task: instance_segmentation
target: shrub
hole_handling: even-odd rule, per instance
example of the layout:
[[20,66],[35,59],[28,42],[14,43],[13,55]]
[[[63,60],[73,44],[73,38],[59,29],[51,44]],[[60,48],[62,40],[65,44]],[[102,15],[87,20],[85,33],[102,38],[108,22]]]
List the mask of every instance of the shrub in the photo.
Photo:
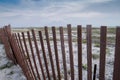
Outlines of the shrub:
[[87,70],[87,64],[82,64],[82,68],[85,70]]
[[97,43],[93,46],[96,47],[100,47],[100,44]]
[[83,38],[82,43],[87,43],[86,39],[84,39]]
[[99,57],[99,55],[97,54],[92,54],[92,58],[94,59],[98,59]]

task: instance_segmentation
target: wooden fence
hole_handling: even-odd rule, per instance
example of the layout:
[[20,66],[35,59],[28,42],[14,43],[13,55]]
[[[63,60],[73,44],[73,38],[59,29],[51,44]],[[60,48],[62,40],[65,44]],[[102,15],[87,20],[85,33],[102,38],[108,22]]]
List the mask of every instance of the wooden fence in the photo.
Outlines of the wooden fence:
[[[67,24],[67,38],[69,54],[69,58],[70,66],[69,64],[70,70],[69,72],[70,76],[68,79],[68,66],[66,61],[65,40],[64,31],[63,27],[59,27],[59,33],[57,33],[55,27],[52,27],[52,40],[50,37],[50,32],[48,31],[48,27],[44,27],[44,34],[40,31],[36,32],[35,30],[28,31],[27,33],[23,32],[19,33],[12,33],[11,30],[10,25],[0,28],[0,36],[4,45],[7,57],[11,60],[16,64],[19,64],[23,71],[27,79],[28,80],[72,80],[76,80],[75,77],[76,77],[75,73],[74,62],[74,57],[72,39],[72,31],[70,23],[68,26]],[[89,80],[95,80],[96,78],[96,72],[97,67],[96,63],[92,72],[92,39],[91,34],[92,36],[91,30],[92,32],[92,27],[91,25],[87,25],[86,29],[86,33],[87,49],[86,47],[87,55],[87,74],[86,79]],[[101,26],[100,29],[100,62],[98,66],[99,66],[99,80],[105,80],[105,72],[106,54],[106,45],[107,39],[106,41],[107,35],[107,27],[105,26]],[[116,29],[115,54],[114,62],[113,79],[110,80],[120,80],[120,27],[117,27]],[[77,72],[78,70],[77,79],[79,80],[83,80],[83,77],[82,72],[83,74],[82,65],[82,26],[80,25],[78,25],[76,31],[77,29],[77,55],[78,59],[77,61],[78,65]],[[61,47],[61,54],[58,50],[58,40],[59,42]],[[62,67],[60,63],[60,62],[60,58],[62,58]],[[57,39],[58,36],[61,39],[59,40]],[[53,43],[53,47],[51,47],[51,43]],[[60,74],[63,72],[63,75]],[[59,56],[60,54],[61,56],[61,57]],[[44,37],[45,35],[45,39]],[[54,53],[54,57],[53,55]]]

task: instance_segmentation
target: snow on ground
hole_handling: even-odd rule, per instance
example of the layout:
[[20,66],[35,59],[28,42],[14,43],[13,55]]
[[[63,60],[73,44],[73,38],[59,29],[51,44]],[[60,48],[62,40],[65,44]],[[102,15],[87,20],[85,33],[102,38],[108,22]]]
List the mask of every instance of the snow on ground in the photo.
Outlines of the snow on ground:
[[11,60],[9,60],[6,56],[5,52],[4,47],[1,43],[0,45],[0,80],[26,80],[25,76],[24,76],[22,71],[20,67],[18,66],[20,65],[14,65]]

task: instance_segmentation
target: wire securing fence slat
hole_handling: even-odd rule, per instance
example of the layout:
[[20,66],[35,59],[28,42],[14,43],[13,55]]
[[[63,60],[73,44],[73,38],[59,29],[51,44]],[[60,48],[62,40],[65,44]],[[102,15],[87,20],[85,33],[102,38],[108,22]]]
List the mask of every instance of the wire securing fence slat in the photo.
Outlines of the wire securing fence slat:
[[99,72],[99,80],[105,80],[105,69],[106,55],[106,39],[107,33],[106,35],[107,29],[107,27],[105,26],[101,26],[100,33],[100,59]]

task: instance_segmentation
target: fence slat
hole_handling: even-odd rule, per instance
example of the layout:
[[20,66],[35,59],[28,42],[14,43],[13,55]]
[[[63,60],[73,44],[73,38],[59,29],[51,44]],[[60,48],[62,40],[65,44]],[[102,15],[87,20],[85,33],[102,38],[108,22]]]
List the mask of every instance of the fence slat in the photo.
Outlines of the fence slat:
[[120,26],[116,28],[116,37],[115,50],[115,58],[114,61],[115,59],[114,64],[114,69],[113,76],[113,80],[120,80]]
[[56,76],[55,71],[53,60],[51,49],[49,40],[48,29],[49,28],[45,27],[45,33],[46,39],[48,50],[49,55],[51,64],[52,71],[53,75],[53,79],[56,80]]
[[78,25],[77,28],[77,36],[78,40],[77,38],[78,48],[78,79],[81,80],[82,80],[82,30],[81,25]]
[[60,37],[61,45],[62,55],[63,61],[64,73],[64,80],[68,80],[67,75],[67,71],[66,58],[65,50],[64,39],[63,31],[63,27],[61,27],[59,28],[60,32]]
[[37,75],[36,78],[37,76],[39,80],[41,80],[38,70],[36,61],[34,53],[33,46],[30,36],[30,34],[31,33],[27,32],[28,39],[31,51],[34,64]]
[[[15,56],[18,64],[20,64],[21,63],[18,57],[19,57],[19,54],[20,54],[17,46],[16,43],[15,38],[14,40],[13,35],[9,36],[9,38],[10,41],[9,42],[11,43],[11,47],[14,52],[14,56]],[[18,54],[16,54],[17,52]],[[14,43],[13,44],[13,42],[14,42]],[[12,54],[11,53],[11,55],[12,55]]]
[[106,58],[105,60],[106,56],[106,37],[107,33],[106,35],[107,29],[107,27],[105,26],[101,26],[100,33],[100,59],[99,72],[99,80],[105,80],[105,66]]
[[[21,53],[16,55],[19,56],[19,60],[22,59],[23,61],[21,54],[22,54],[21,47],[19,43],[19,39],[18,41],[17,36],[18,35],[14,34],[16,42],[20,52]],[[20,66],[23,67],[23,62],[20,61]]]
[[37,43],[38,45],[36,38],[34,30],[32,28],[32,34],[34,42],[34,43],[36,50],[39,62],[42,73],[43,79],[45,80],[45,76],[42,63],[39,50],[38,47]]
[[74,80],[74,63],[73,58],[74,58],[72,45],[72,36],[71,25],[69,24],[67,25],[68,33],[68,40],[69,50],[70,62],[71,75],[71,80]]
[[60,71],[59,59],[58,54],[57,42],[56,35],[55,27],[52,27],[53,39],[54,45],[54,49],[55,53],[56,63],[58,75],[58,79],[61,80]]
[[[7,40],[8,40],[6,36],[3,28],[2,27],[0,32],[1,32],[2,43],[3,42],[5,49],[6,54],[8,58],[14,61],[14,57],[11,55],[9,55],[13,53],[12,52],[10,49],[10,46]],[[15,60],[15,62],[16,62],[16,61]]]
[[41,30],[40,32],[39,30],[39,37],[41,45],[42,50],[43,52],[43,56],[45,64],[47,74],[48,78],[48,80],[52,80],[50,78],[50,75],[48,67],[46,55],[45,50],[43,39]]
[[87,76],[88,80],[92,80],[92,50],[91,52],[92,48],[92,47],[91,43],[92,45],[91,37],[92,33],[91,35],[91,25],[87,25],[87,29],[86,27],[87,31],[87,39],[86,37],[87,41]]
[[17,60],[15,55],[15,51],[17,50],[13,50],[11,40],[11,36],[12,36],[9,30],[10,29],[7,29],[6,25],[3,29],[4,35],[6,39],[5,38],[5,43],[7,47],[6,48],[8,49],[7,53],[8,51],[9,58],[13,60],[15,64],[17,64]]

